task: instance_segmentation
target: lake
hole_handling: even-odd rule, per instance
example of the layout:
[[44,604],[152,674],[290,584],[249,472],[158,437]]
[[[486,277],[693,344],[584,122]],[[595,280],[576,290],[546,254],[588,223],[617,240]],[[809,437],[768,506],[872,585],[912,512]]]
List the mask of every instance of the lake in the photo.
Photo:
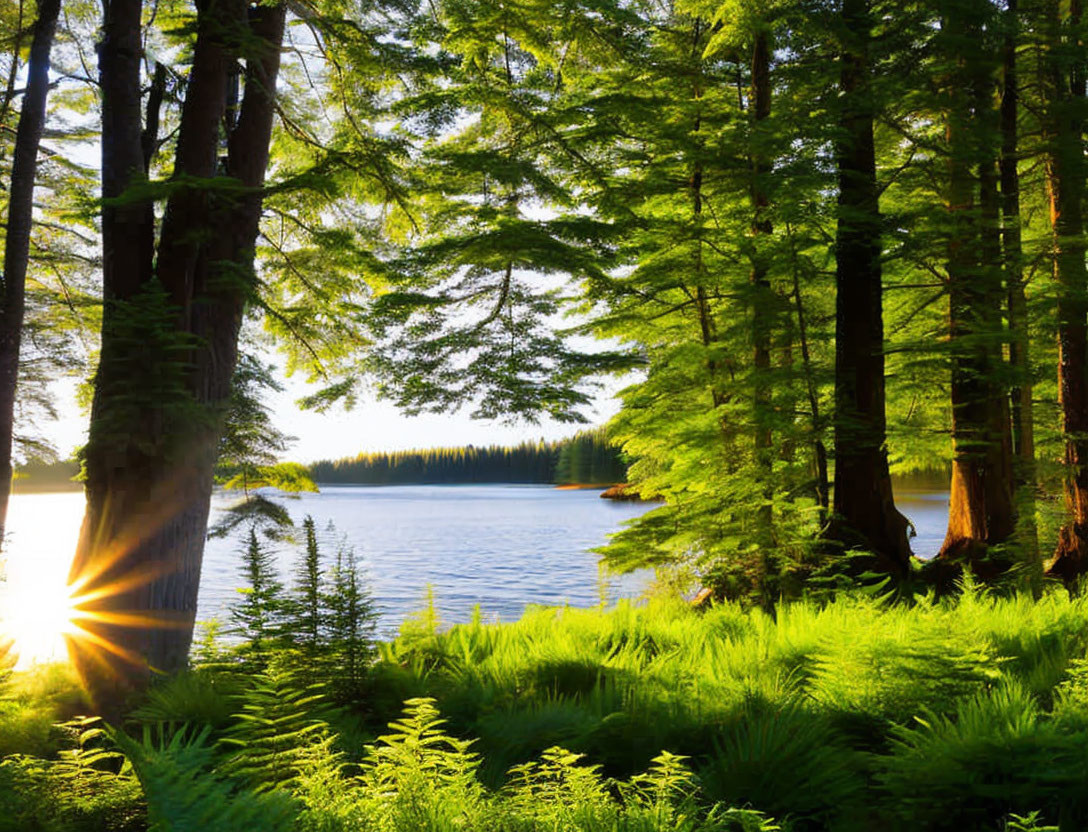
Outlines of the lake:
[[[407,615],[421,608],[426,585],[434,586],[438,610],[446,624],[468,620],[478,603],[485,620],[515,620],[529,603],[586,606],[641,594],[652,576],[648,573],[601,578],[592,548],[605,543],[609,534],[650,507],[645,504],[601,500],[597,490],[566,490],[534,485],[446,485],[438,486],[324,486],[320,493],[284,500],[296,523],[309,513],[322,533],[330,520],[361,557],[380,613],[379,628],[384,635],[393,632]],[[0,585],[0,605],[5,591],[31,598],[64,580],[82,517],[83,493],[15,494],[9,511],[8,586]],[[198,617],[202,620],[223,616],[239,585],[240,542],[236,539],[208,541],[203,569]],[[931,558],[943,539],[948,507],[947,491],[897,487],[897,503],[914,524],[918,536],[911,542],[917,555]],[[285,575],[296,559],[296,548],[281,546],[277,556]],[[212,520],[233,499],[235,495],[215,495]],[[325,552],[334,557],[332,545]]]

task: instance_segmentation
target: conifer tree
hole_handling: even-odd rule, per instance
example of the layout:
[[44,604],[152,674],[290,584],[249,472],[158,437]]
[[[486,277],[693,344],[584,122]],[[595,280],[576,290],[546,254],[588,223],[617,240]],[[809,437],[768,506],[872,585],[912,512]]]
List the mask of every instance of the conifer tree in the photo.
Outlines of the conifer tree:
[[273,555],[258,537],[256,529],[250,528],[243,553],[242,570],[243,586],[239,591],[241,597],[232,606],[230,614],[232,622],[229,632],[243,640],[245,652],[258,667],[263,667],[266,653],[277,643],[283,634],[284,604],[285,600],[282,582],[279,580]]
[[327,632],[328,644],[326,650],[328,668],[341,701],[357,702],[363,690],[368,667],[375,651],[374,647],[377,612],[372,598],[367,588],[360,564],[352,548],[343,539],[338,545],[335,565],[328,574],[325,594],[322,599],[327,615]]
[[1038,3],[1038,28],[1042,37],[1047,188],[1049,201],[1054,279],[1057,285],[1058,379],[1064,449],[1066,520],[1060,531],[1055,554],[1048,568],[1050,574],[1069,581],[1088,570],[1088,268],[1085,263],[1085,230],[1083,196],[1086,179],[1083,138],[1086,115],[1085,87],[1088,62],[1082,30],[1084,23],[1080,3],[1065,4],[1056,1]]
[[1036,476],[1033,380],[1027,298],[1024,277],[1024,257],[1022,231],[1019,163],[1021,155],[1020,140],[1020,91],[1018,51],[1023,32],[1019,0],[1007,0],[1003,23],[1000,117],[1001,144],[999,162],[1002,238],[1005,278],[1008,297],[1009,363],[1011,372],[1010,415],[1014,460],[1014,484],[1017,494],[1018,541],[1028,561],[1038,561],[1038,547],[1035,498]]
[[948,173],[946,201],[949,227],[947,231],[952,422],[954,450],[948,531],[940,553],[941,559],[977,561],[987,554],[987,547],[1002,544],[1011,537],[1015,524],[1008,401],[1001,358],[1002,326],[1001,258],[996,235],[996,144],[999,139],[992,83],[997,57],[994,14],[989,3],[968,4],[956,1],[942,6],[940,46],[946,111]]
[[[121,0],[106,5],[99,54],[102,126],[102,233],[104,308],[101,350],[85,462],[88,509],[70,576],[87,583],[88,591],[120,583],[126,591],[103,594],[88,613],[122,611],[163,621],[160,627],[126,628],[108,625],[109,615],[92,618],[88,626],[119,651],[99,650],[89,641],[75,645],[77,664],[99,711],[114,719],[129,691],[146,685],[151,667],[168,673],[185,666],[191,639],[217,446],[236,361],[239,326],[254,284],[253,263],[275,108],[275,95],[286,15],[285,2],[248,8],[236,0],[199,4],[164,213],[157,238],[151,190],[145,187],[149,128],[159,117],[155,107],[144,124],[141,64],[144,18],[141,0]],[[241,93],[234,106],[234,79],[240,79]]]
[[838,185],[838,213],[836,227],[835,440],[834,525],[828,535],[846,545],[873,552],[883,571],[904,576],[909,568],[910,550],[907,539],[907,521],[894,506],[886,443],[886,429],[881,225],[874,132],[876,102],[872,71],[872,9],[867,0],[844,0],[841,11],[838,115],[840,132],[836,146]]
[[302,554],[296,573],[290,601],[291,614],[287,623],[290,639],[301,649],[306,660],[312,662],[320,652],[323,643],[324,629],[322,602],[322,586],[323,572],[321,554],[313,518],[307,515],[302,524],[304,537]]

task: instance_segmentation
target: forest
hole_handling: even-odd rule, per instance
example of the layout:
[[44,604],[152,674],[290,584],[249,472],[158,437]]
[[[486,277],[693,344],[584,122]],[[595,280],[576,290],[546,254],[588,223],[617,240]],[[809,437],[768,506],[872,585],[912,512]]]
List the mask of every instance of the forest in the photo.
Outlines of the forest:
[[309,475],[317,483],[382,484],[453,483],[550,483],[570,485],[612,485],[626,481],[626,468],[617,449],[609,443],[602,430],[580,432],[570,439],[553,442],[524,443],[514,447],[494,446],[482,447],[436,448],[423,450],[361,454],[336,460],[320,460],[308,466]]
[[[17,464],[57,457],[49,426],[64,407],[56,382],[69,379],[87,431],[78,456],[86,510],[68,575],[64,629],[70,663],[15,670],[19,645],[0,640],[0,829],[750,830],[873,829],[1079,830],[1088,826],[1088,655],[1082,587],[1088,567],[1088,159],[1088,22],[1078,0],[427,0],[0,0],[0,546]],[[372,605],[349,544],[294,525],[274,493],[313,489],[266,402],[284,373],[308,380],[300,406],[320,413],[380,398],[407,416],[462,410],[481,420],[586,424],[600,397],[617,388],[618,412],[578,459],[579,444],[509,452],[556,481],[592,482],[597,452],[623,460],[633,493],[660,501],[596,549],[606,573],[654,572],[648,601],[592,610],[530,608],[521,622],[441,624],[431,602],[389,639],[368,629]],[[240,607],[223,633],[194,634],[215,486],[244,495],[220,533],[240,536]],[[917,558],[891,477],[920,470],[948,475],[948,530],[935,558]],[[313,469],[335,473],[467,466],[477,450],[362,457]],[[301,550],[298,572],[285,582],[272,566],[271,543]]]

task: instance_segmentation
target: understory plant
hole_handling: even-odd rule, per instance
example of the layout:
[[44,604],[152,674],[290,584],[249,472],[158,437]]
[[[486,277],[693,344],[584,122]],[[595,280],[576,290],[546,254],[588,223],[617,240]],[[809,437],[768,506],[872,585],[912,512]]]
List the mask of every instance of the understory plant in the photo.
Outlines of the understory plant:
[[[488,830],[519,832],[774,830],[982,830],[986,832],[1074,832],[1088,826],[1088,601],[1059,589],[1036,600],[970,590],[957,599],[917,599],[910,605],[867,595],[780,605],[773,614],[726,603],[699,610],[663,598],[608,609],[532,608],[518,622],[485,625],[480,618],[447,628],[425,610],[365,666],[364,683],[350,699],[334,679],[299,666],[304,653],[285,641],[266,649],[262,670],[238,644],[204,649],[191,671],[156,685],[121,730],[104,733],[94,723],[28,731],[0,721],[0,744],[10,752],[0,768],[0,830],[138,830],[291,829],[314,832]],[[50,676],[52,687],[18,672],[2,684],[0,708],[25,709],[27,685],[50,690],[56,716],[78,699]]]

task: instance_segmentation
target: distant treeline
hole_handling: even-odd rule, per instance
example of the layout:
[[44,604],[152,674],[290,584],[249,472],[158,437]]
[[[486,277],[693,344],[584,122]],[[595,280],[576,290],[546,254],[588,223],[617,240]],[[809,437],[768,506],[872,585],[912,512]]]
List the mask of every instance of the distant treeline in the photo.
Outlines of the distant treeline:
[[623,482],[626,477],[626,467],[617,449],[609,445],[602,430],[582,432],[572,438],[555,442],[526,442],[512,447],[496,446],[480,447],[472,446],[360,454],[355,457],[315,462],[310,468],[312,478],[319,483],[390,484],[495,483],[608,484]]
[[83,488],[82,483],[74,481],[80,472],[80,463],[74,460],[64,460],[52,462],[37,460],[32,460],[16,467],[14,478],[14,489],[18,492],[53,491],[60,490],[77,490]]

